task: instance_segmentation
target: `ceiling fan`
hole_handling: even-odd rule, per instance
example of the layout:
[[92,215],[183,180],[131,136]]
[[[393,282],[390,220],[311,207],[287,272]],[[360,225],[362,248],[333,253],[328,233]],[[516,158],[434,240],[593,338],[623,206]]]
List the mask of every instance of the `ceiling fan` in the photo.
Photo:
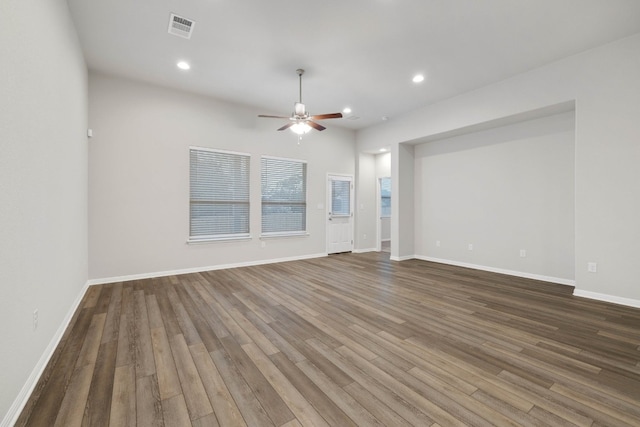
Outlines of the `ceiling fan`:
[[300,95],[299,102],[295,102],[294,107],[294,111],[290,117],[285,116],[259,115],[258,117],[270,118],[287,119],[291,121],[277,130],[282,131],[290,128],[295,133],[299,135],[305,134],[313,128],[319,131],[325,130],[327,128],[314,121],[319,120],[338,118],[343,118],[342,113],[335,113],[315,115],[311,115],[306,111],[306,107],[302,102],[302,76],[306,70],[303,69],[297,69],[296,71],[299,77],[299,93]]

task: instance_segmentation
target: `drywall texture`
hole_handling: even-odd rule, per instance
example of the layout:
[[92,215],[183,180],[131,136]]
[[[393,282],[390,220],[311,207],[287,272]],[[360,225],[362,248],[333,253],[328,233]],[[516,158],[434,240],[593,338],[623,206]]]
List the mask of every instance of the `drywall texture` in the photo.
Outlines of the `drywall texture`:
[[[637,165],[640,154],[640,105],[637,101],[640,85],[640,33],[633,36],[547,65],[494,84],[417,110],[403,117],[393,118],[381,125],[360,131],[357,136],[359,151],[368,151],[391,145],[395,146],[408,141],[413,143],[425,138],[574,100],[576,104],[575,203],[575,249],[576,257],[575,276],[577,290],[640,301],[640,289],[637,285],[637,243],[640,239],[640,228],[637,221],[640,215],[640,169]],[[392,176],[394,180],[405,164],[393,160]],[[586,271],[588,262],[597,262],[597,274]],[[398,231],[398,225],[392,227],[392,240]],[[399,200],[398,205],[409,209],[410,203],[405,207],[403,200]],[[401,220],[401,215],[392,217],[392,222]]]
[[574,142],[575,134],[574,112],[562,114],[447,139],[425,143],[415,147],[415,161],[416,255],[567,280],[574,280]]
[[[89,73],[89,122],[94,134],[89,147],[89,238],[90,278],[100,280],[125,276],[149,274],[326,254],[326,199],[327,173],[355,175],[355,133],[327,124],[327,130],[307,134],[299,144],[295,135],[290,132],[276,132],[282,124],[276,120],[258,118],[258,111],[196,95],[105,75]],[[189,231],[189,145],[249,153],[251,157],[251,189],[250,240],[186,245]],[[265,155],[304,160],[308,161],[307,237],[260,239],[260,155]]]
[[[3,0],[0,4],[0,210],[0,343],[0,418],[9,423],[22,391],[49,346],[87,281],[87,71],[65,1]],[[33,311],[38,309],[38,327],[34,330]]]

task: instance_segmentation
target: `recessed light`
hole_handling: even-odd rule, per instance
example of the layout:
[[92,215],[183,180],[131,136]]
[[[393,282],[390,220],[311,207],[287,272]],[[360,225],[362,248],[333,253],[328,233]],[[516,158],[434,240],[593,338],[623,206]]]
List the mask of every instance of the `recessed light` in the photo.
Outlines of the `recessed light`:
[[415,83],[419,83],[423,81],[424,81],[424,75],[420,74],[418,74],[414,76],[412,80]]
[[177,67],[183,70],[189,70],[190,68],[190,64],[184,61],[181,61],[177,63]]
[[388,150],[385,148],[381,148],[380,147],[379,152],[385,152]]
[[347,107],[346,106],[343,110],[343,113],[348,114],[352,112],[351,108]]

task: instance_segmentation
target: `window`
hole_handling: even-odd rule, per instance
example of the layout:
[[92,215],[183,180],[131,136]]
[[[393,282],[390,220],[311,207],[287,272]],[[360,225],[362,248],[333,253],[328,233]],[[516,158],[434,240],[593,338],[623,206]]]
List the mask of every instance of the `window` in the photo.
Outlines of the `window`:
[[307,165],[304,161],[267,157],[262,157],[261,162],[262,214],[262,235],[289,235],[306,233],[306,171]]
[[249,237],[249,175],[250,155],[199,148],[190,148],[190,242]]
[[391,178],[385,177],[387,178],[380,178],[380,183],[381,205],[381,218],[391,217]]
[[350,192],[351,188],[351,180],[341,179],[331,179],[331,215],[335,217],[345,217],[351,215],[351,205],[350,207],[351,196]]

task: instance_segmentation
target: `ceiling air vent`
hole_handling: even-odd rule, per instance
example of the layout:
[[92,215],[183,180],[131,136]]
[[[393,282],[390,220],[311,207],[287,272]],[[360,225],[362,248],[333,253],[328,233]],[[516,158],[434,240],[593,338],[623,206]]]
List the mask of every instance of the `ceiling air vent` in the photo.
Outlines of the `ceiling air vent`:
[[169,24],[168,30],[169,34],[171,34],[185,38],[190,39],[195,25],[195,21],[173,14],[171,14]]

